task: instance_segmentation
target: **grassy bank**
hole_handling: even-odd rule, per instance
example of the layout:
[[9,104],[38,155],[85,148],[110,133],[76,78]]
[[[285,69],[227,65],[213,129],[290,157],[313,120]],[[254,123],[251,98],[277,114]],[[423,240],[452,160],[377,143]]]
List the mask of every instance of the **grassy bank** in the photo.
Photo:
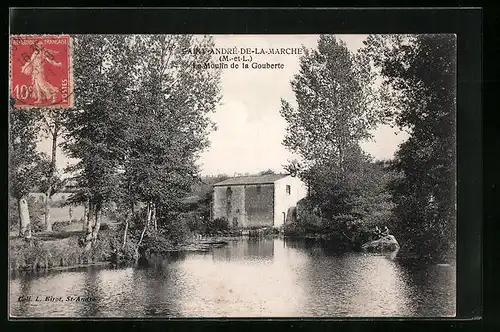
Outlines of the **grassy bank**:
[[[108,228],[99,232],[97,242],[88,250],[81,246],[81,238],[85,235],[80,226],[71,225],[59,231],[35,233],[31,239],[27,240],[12,235],[9,242],[9,270],[17,271],[58,270],[68,268],[108,263],[117,264],[131,264],[141,257],[147,257],[153,254],[163,254],[175,251],[197,251],[204,252],[213,247],[226,245],[229,241],[242,236],[243,230],[231,230],[219,231],[208,234],[192,234],[181,239],[174,239],[161,232],[146,232],[140,247],[136,247],[139,239],[138,232],[131,231],[123,248],[123,230],[119,228]],[[273,236],[277,231],[265,229],[259,232],[252,230],[252,236]]]
[[56,269],[104,263],[119,263],[120,258],[130,258],[135,250],[130,246],[126,246],[123,251],[119,242],[119,234],[113,230],[105,230],[99,233],[98,239],[91,249],[87,250],[80,245],[80,238],[84,235],[83,231],[64,231],[45,233],[37,233],[29,241],[21,238],[11,238],[9,245],[9,266],[10,270],[23,270],[30,271],[52,269]]

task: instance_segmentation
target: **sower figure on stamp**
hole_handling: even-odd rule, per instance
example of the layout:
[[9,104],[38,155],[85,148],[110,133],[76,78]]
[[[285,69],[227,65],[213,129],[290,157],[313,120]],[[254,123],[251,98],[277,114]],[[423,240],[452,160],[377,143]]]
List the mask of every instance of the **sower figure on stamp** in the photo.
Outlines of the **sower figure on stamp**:
[[53,56],[58,52],[53,50],[45,49],[41,50],[37,49],[33,53],[29,61],[24,64],[21,70],[25,75],[31,75],[32,81],[33,92],[36,99],[35,103],[42,103],[42,98],[56,103],[56,93],[58,89],[48,82],[45,76],[44,65],[44,61],[46,61],[54,66],[61,67],[62,63],[55,61]]

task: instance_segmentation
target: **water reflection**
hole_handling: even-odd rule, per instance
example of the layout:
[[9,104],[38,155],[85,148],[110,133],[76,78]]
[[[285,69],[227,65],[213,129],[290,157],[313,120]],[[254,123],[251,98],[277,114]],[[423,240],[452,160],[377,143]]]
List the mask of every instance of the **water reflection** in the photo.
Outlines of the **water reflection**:
[[[20,317],[131,317],[157,316],[170,317],[241,317],[388,316],[438,316],[453,315],[455,310],[455,293],[454,268],[390,259],[384,256],[342,252],[314,240],[251,239],[231,241],[226,247],[216,248],[206,253],[173,253],[167,257],[153,257],[146,266],[115,269],[98,267],[39,275],[15,276],[10,283],[10,309],[12,315]],[[96,299],[92,301],[51,302],[17,301],[20,297],[37,296],[77,296]]]
[[261,239],[251,237],[253,238],[241,239],[234,241],[230,241],[227,246],[219,248],[214,248],[212,251],[212,256],[214,260],[238,260],[243,259],[247,260],[251,259],[262,260],[272,260],[274,255],[274,239]]
[[443,266],[435,264],[422,264],[417,260],[413,259],[407,260],[401,259],[397,261],[402,271],[407,287],[408,297],[412,300],[413,311],[415,315],[431,317],[437,315],[452,316],[456,316],[456,270],[454,266]]

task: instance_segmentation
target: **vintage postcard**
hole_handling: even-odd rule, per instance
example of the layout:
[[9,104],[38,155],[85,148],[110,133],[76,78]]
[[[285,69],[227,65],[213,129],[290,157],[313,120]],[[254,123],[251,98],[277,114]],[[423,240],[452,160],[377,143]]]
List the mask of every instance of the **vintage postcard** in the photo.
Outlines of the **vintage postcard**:
[[67,35],[10,35],[9,184],[9,313],[11,318],[105,318],[346,317],[454,317],[456,313],[456,150],[455,141],[456,95],[456,34],[276,35],[71,34]]

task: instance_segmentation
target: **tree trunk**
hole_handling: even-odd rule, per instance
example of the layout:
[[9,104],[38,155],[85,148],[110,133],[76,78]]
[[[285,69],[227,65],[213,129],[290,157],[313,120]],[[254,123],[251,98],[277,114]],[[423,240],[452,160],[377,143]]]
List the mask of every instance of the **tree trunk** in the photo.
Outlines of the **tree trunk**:
[[156,204],[154,203],[152,203],[152,219],[155,233],[157,231],[157,227],[156,210]]
[[31,238],[31,231],[30,218],[27,198],[28,197],[24,196],[19,199],[18,200],[19,215],[20,223],[20,237]]
[[83,231],[85,231],[88,229],[89,219],[89,204],[88,200],[84,202],[84,207],[83,222],[82,228],[83,226]]
[[340,139],[340,142],[338,147],[339,153],[339,167],[342,172],[343,170],[344,152],[342,139]]
[[130,213],[128,211],[125,220],[125,227],[124,231],[123,240],[122,248],[123,250],[126,244],[127,235],[129,224]]
[[52,231],[52,225],[50,215],[49,202],[49,198],[52,196],[54,188],[53,187],[54,183],[54,179],[56,168],[56,160],[57,140],[59,133],[59,126],[56,122],[52,136],[51,159],[49,178],[49,185],[45,194],[45,229],[48,233]]
[[86,230],[86,234],[85,241],[86,245],[85,247],[87,250],[90,249],[92,243],[93,235],[93,229],[95,222],[95,206],[91,203],[89,201],[88,210],[88,221]]
[[147,206],[147,223],[146,225],[148,228],[151,222],[152,212],[153,211],[152,207],[152,203],[150,201]]
[[88,212],[87,219],[88,217],[87,228],[86,230],[88,235],[92,233],[93,226],[95,222],[93,221],[95,220],[94,218],[95,216],[94,209],[93,205],[89,203]]
[[49,189],[45,194],[45,203],[44,210],[45,216],[44,214],[45,224],[45,229],[47,232],[51,232],[52,230],[52,226],[50,212],[49,203],[49,199],[51,190],[50,186]]
[[152,211],[151,207],[151,203],[149,201],[147,204],[147,219],[145,225],[141,234],[140,241],[139,239],[138,248],[142,243],[142,241],[146,230],[149,226],[150,224]]
[[102,219],[102,210],[99,206],[97,209],[96,207],[95,218],[95,222],[94,226],[92,230],[92,240],[94,243],[97,239],[98,234],[100,227]]

